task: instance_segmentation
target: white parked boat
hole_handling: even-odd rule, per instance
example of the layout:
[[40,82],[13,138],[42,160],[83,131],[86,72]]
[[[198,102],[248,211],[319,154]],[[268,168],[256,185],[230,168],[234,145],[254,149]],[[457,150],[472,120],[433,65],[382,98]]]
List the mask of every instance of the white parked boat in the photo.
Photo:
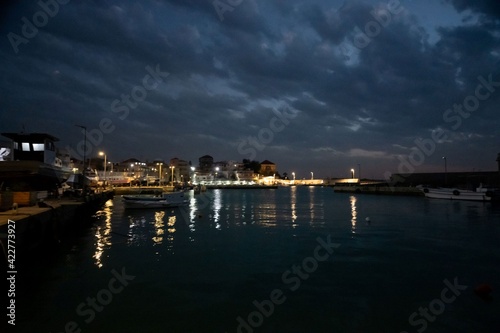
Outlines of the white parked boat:
[[493,192],[481,186],[474,191],[454,188],[435,188],[419,186],[420,190],[423,191],[424,195],[428,198],[439,199],[458,200],[475,201],[491,201],[493,196]]
[[178,191],[179,192],[164,193],[160,196],[152,195],[123,195],[122,197],[125,208],[159,208],[176,207],[185,205],[189,202],[185,197],[184,192]]

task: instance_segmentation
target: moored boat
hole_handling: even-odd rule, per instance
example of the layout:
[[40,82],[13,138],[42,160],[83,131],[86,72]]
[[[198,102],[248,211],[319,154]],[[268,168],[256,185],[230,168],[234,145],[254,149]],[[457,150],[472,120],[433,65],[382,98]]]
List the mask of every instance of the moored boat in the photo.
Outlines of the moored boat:
[[125,208],[159,208],[176,207],[185,205],[189,202],[185,197],[185,193],[181,191],[177,191],[179,192],[165,193],[159,196],[153,195],[123,195],[122,197]]
[[435,199],[461,200],[470,201],[491,201],[494,195],[494,191],[488,189],[481,186],[474,191],[455,188],[435,188],[429,187],[419,186],[419,189],[424,193],[425,197]]
[[4,186],[9,187],[21,186],[33,188],[41,188],[46,189],[51,188],[56,184],[60,184],[67,180],[71,173],[71,169],[58,157],[54,143],[59,139],[46,133],[2,133],[3,136],[13,140],[7,145],[10,147],[2,147],[2,157],[0,160],[0,183],[5,182]]

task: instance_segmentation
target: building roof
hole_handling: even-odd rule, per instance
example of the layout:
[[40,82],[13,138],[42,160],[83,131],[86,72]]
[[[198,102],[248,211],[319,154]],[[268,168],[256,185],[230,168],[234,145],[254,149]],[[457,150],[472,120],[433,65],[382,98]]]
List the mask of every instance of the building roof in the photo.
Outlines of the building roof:
[[205,155],[201,157],[200,156],[200,160],[202,158],[209,158],[213,159],[213,157],[209,155]]
[[126,160],[125,160],[120,163],[122,164],[131,163],[140,162],[141,162],[141,161],[135,158],[131,158]]
[[268,160],[265,160],[259,164],[263,165],[262,164],[274,165],[276,164]]
[[15,141],[32,142],[42,142],[46,139],[56,142],[60,140],[58,138],[46,133],[1,133],[1,135]]

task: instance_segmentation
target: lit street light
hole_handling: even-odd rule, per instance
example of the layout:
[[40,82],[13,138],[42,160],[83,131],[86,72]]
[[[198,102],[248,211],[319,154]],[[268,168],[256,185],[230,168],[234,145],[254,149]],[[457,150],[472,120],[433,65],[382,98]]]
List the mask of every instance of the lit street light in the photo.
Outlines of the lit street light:
[[351,178],[354,179],[354,169],[351,169]]
[[174,183],[174,172],[175,166],[170,166],[172,176],[171,174],[171,176],[172,186]]
[[102,151],[100,152],[99,153],[100,156],[104,156],[104,170],[103,177],[105,181],[106,179],[106,171],[107,159],[107,155]]
[[163,162],[157,162],[159,163],[155,163],[158,165],[159,169],[159,185],[161,185],[162,181],[162,170]]
[[313,172],[311,172],[311,180],[315,179],[313,177]]

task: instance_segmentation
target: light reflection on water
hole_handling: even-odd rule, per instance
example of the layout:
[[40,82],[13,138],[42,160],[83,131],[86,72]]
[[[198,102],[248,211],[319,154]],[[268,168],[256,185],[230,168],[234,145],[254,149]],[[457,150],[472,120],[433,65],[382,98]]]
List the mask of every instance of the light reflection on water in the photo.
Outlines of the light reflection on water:
[[163,239],[164,231],[165,233],[164,227],[165,225],[163,219],[165,215],[165,211],[159,211],[155,212],[155,222],[154,220],[155,233],[152,239],[155,244],[155,245],[159,245],[162,243]]
[[297,187],[295,186],[291,186],[290,189],[290,198],[291,218],[292,226],[293,228],[297,227],[297,223],[296,222],[297,218],[297,214],[296,207],[297,197],[296,193],[297,191]]
[[[374,332],[373,327],[380,327],[379,332],[399,332],[409,329],[408,316],[440,295],[443,280],[458,277],[459,282],[470,286],[435,322],[428,324],[431,332],[455,332],[462,323],[475,332],[487,332],[483,328],[499,322],[489,314],[497,314],[499,309],[495,302],[481,304],[472,290],[478,283],[499,281],[500,273],[497,263],[500,253],[498,244],[500,209],[492,204],[441,201],[422,198],[392,197],[336,193],[330,188],[309,188],[304,186],[265,190],[218,190],[190,197],[186,208],[125,210],[119,197],[110,202],[96,215],[95,227],[82,240],[83,246],[77,249],[71,263],[75,270],[86,274],[66,277],[64,283],[54,282],[53,273],[40,277],[45,294],[29,298],[38,316],[25,319],[25,327],[40,327],[40,331],[54,331],[64,326],[67,321],[78,320],[88,332],[160,332],[169,324],[174,332],[237,332],[237,316],[246,316],[255,311],[254,300],[262,300],[277,288],[285,292],[287,303],[275,308],[275,313],[264,321],[261,330],[271,332]],[[109,284],[111,268],[119,271],[122,267],[135,278],[102,313],[96,313],[96,321],[87,325],[74,313],[77,305]],[[327,238],[342,245],[292,293],[288,285],[282,282],[283,273],[314,255],[318,237]],[[65,307],[51,306],[54,294],[64,300]],[[54,270],[65,271],[69,268],[66,262]],[[360,223],[368,215],[373,223]]]
[[97,225],[94,235],[95,237],[95,251],[93,256],[96,267],[103,268],[102,258],[104,251],[112,246],[111,237],[111,219],[113,212],[113,200],[108,200],[105,204],[103,209],[96,213],[96,217],[104,217],[104,223]]
[[351,223],[352,227],[351,228],[352,234],[355,234],[356,232],[357,214],[356,203],[357,199],[356,196],[350,196],[351,212]]

